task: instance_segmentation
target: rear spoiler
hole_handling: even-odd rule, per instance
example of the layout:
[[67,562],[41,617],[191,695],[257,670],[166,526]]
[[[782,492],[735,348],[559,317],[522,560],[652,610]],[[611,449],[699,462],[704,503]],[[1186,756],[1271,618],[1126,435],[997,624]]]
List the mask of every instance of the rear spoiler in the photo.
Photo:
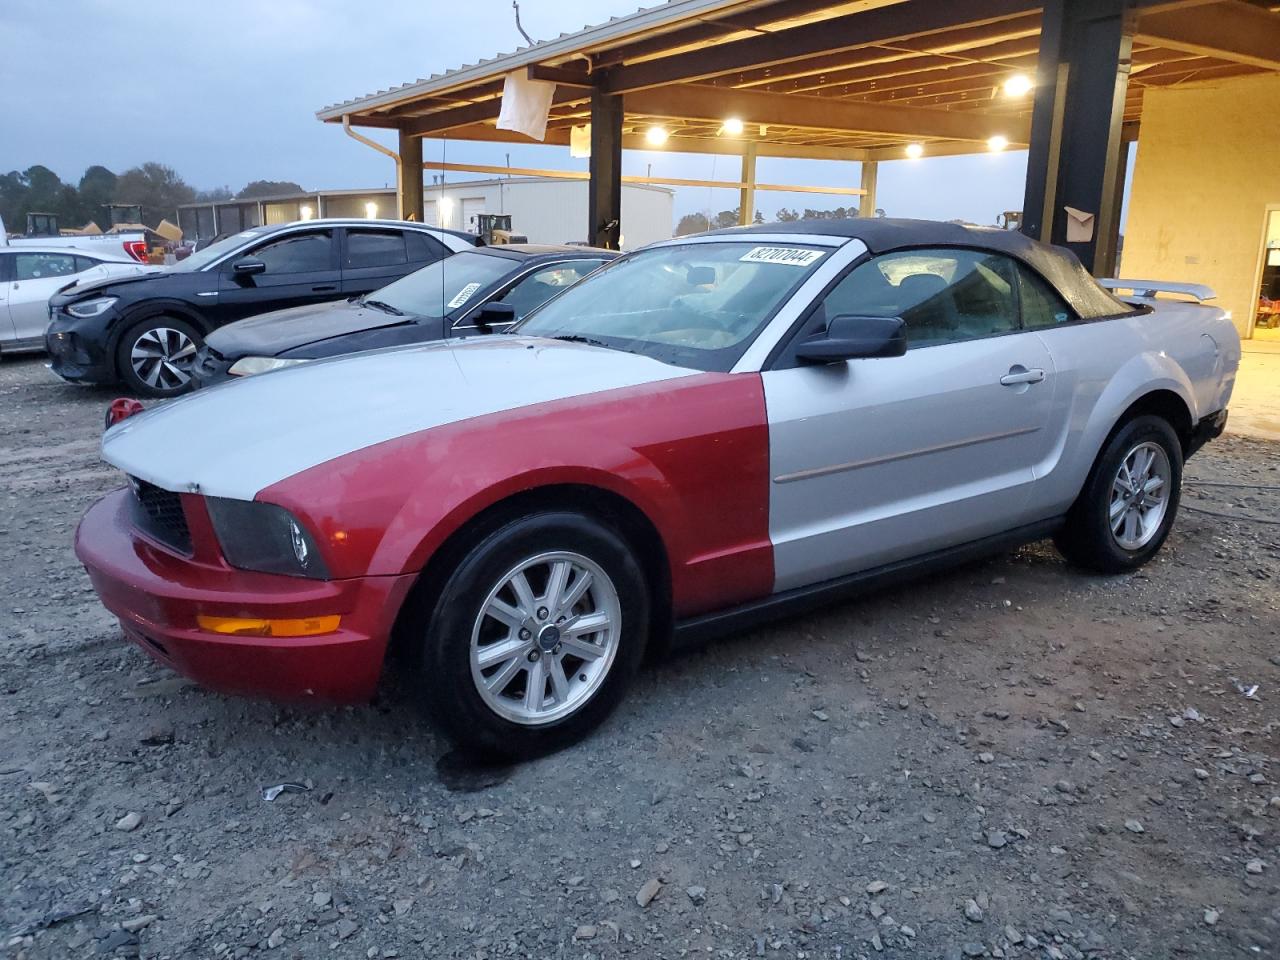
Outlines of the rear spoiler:
[[1097,281],[1101,286],[1112,291],[1128,290],[1133,298],[1142,299],[1154,299],[1160,293],[1170,293],[1188,296],[1202,303],[1206,301],[1216,299],[1216,293],[1212,288],[1201,284],[1160,281],[1104,278]]

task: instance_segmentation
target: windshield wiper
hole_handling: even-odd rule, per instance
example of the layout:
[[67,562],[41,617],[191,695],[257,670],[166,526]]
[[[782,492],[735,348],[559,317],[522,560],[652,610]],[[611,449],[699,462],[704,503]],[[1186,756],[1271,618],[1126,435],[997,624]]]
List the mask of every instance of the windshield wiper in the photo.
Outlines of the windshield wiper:
[[362,301],[363,305],[371,307],[396,316],[405,316],[404,312],[383,301],[366,299]]
[[578,335],[559,335],[548,338],[554,340],[568,342],[581,343],[589,345],[614,349],[613,346],[597,339]]

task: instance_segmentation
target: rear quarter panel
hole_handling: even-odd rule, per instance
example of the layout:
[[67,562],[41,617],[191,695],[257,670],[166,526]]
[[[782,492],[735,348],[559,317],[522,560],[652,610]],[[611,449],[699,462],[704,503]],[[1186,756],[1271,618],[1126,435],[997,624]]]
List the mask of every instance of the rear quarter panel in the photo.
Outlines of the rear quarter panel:
[[1197,304],[1161,301],[1148,313],[1070,325],[1038,331],[1055,361],[1052,428],[1056,435],[1049,456],[1036,467],[1037,484],[1036,501],[1046,516],[1065,511],[1077,496],[1104,441],[1125,411],[1145,395],[1160,390],[1172,392],[1186,404],[1192,423],[1228,405],[1240,356],[1239,339],[1232,324],[1222,310]]

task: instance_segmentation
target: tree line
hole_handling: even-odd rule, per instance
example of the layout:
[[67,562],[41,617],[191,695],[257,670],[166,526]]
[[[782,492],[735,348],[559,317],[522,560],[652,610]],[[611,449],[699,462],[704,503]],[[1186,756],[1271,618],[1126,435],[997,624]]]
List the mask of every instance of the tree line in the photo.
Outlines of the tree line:
[[[680,236],[716,229],[721,229],[738,225],[740,207],[713,214],[698,212],[684,215],[677,224],[675,235]],[[839,207],[827,210],[806,208],[802,211],[784,207],[775,212],[774,222],[792,222],[803,219],[826,219],[830,220],[855,218],[859,216],[858,207]],[[754,215],[753,222],[757,224],[766,222],[762,213],[758,209]],[[883,211],[877,210],[875,215],[884,216]]]
[[287,181],[254,180],[235,194],[226,186],[208,190],[198,190],[189,185],[172,167],[156,162],[147,162],[118,174],[101,165],[89,166],[77,183],[65,182],[47,166],[34,165],[22,171],[14,170],[0,176],[0,215],[9,231],[19,232],[24,229],[28,212],[56,214],[61,228],[79,228],[94,222],[103,231],[111,226],[106,204],[140,205],[145,226],[156,227],[162,219],[174,220],[178,206],[189,203],[244,199],[303,191],[298,184]]

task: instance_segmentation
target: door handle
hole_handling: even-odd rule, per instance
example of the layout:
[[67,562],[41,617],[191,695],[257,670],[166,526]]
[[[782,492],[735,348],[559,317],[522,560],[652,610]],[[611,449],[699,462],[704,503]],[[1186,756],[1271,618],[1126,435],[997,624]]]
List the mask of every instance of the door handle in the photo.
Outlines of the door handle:
[[313,292],[332,292],[337,290],[337,285],[318,285],[312,287]]
[[1039,383],[1045,379],[1045,370],[1037,368],[1029,369],[1016,365],[1011,368],[1009,373],[1001,377],[999,381],[1001,385],[1010,386]]

